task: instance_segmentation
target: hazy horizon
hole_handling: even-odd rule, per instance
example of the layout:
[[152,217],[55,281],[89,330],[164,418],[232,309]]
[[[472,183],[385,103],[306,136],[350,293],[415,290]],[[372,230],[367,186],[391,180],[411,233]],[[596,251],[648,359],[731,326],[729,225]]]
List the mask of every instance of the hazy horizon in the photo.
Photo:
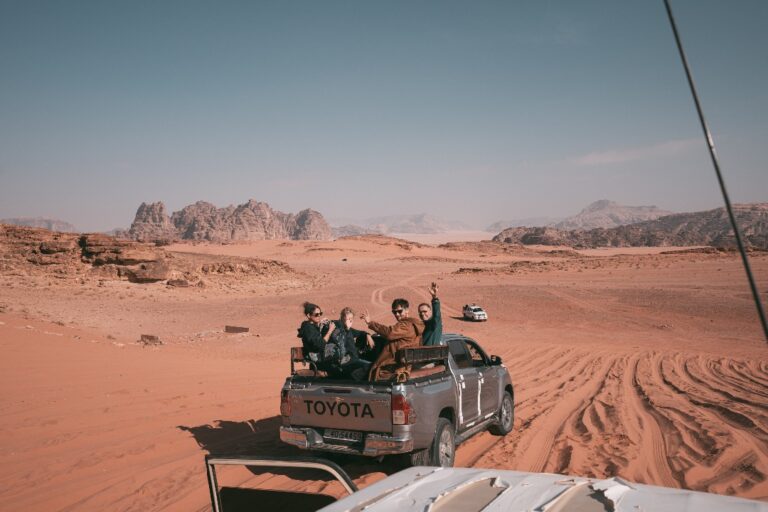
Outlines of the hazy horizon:
[[[69,222],[84,232],[129,227],[140,203],[163,201],[170,213],[201,199],[222,207],[256,198],[285,213],[312,207],[331,220],[423,213],[481,228],[498,221],[534,217],[568,217],[601,197],[629,206],[652,205],[675,212],[709,210],[723,205],[662,2],[609,1],[508,3],[498,2],[258,2],[163,1],[149,4],[91,0],[68,5],[52,1],[3,2],[0,11],[0,218],[45,217]],[[672,5],[718,151],[733,203],[763,202],[768,191],[768,33],[764,30],[768,1],[744,0],[727,4],[715,1],[673,0]]]

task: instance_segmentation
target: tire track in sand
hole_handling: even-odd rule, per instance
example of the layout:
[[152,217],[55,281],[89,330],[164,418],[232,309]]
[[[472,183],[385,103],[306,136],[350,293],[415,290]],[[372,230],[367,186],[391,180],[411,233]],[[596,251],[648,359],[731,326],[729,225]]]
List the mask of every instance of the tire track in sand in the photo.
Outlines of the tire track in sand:
[[[523,423],[521,431],[515,436],[504,438],[502,445],[506,454],[514,453],[515,465],[517,469],[536,472],[552,469],[556,465],[550,461],[558,455],[554,449],[555,442],[563,432],[564,426],[574,414],[583,407],[600,388],[613,361],[599,357],[592,359],[586,359],[582,365],[572,365],[561,378],[566,383],[552,390],[537,404],[531,404],[532,411],[525,407],[518,413],[522,417],[528,417]],[[497,459],[499,454],[506,458],[503,454],[490,453],[490,459]]]
[[684,482],[675,477],[670,469],[665,441],[665,428],[661,426],[670,421],[660,415],[656,405],[641,381],[640,372],[641,362],[644,362],[642,374],[652,380],[657,381],[661,378],[654,374],[652,368],[658,365],[659,357],[656,353],[644,353],[642,359],[636,355],[632,364],[632,376],[625,381],[626,393],[632,402],[632,409],[641,419],[639,442],[642,446],[651,446],[651,458],[639,462],[643,473],[649,476],[649,480],[666,487],[683,487]]

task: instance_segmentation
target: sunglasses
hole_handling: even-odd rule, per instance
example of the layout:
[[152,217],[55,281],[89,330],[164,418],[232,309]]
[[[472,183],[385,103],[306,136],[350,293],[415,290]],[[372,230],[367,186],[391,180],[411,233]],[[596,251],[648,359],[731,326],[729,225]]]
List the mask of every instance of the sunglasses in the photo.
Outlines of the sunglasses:
[[316,312],[318,313],[314,313],[310,316],[315,317],[321,317],[323,314],[323,312]]
[[426,310],[419,310],[419,314],[426,314],[430,311]]
[[393,309],[392,312],[394,314],[402,314],[404,311],[404,309]]

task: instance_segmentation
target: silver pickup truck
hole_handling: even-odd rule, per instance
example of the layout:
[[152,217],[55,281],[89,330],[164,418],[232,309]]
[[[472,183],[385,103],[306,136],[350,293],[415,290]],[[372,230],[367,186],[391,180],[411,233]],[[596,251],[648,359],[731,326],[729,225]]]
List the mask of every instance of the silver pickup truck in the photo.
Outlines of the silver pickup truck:
[[401,362],[413,368],[403,382],[359,382],[322,377],[314,370],[295,370],[294,363],[301,350],[292,350],[292,371],[281,391],[281,441],[303,449],[354,454],[375,457],[392,454],[408,454],[411,465],[454,466],[455,446],[486,429],[497,435],[505,435],[512,430],[514,413],[514,391],[508,371],[498,356],[488,356],[474,340],[458,334],[444,334],[443,339],[446,346],[406,349],[398,353]]

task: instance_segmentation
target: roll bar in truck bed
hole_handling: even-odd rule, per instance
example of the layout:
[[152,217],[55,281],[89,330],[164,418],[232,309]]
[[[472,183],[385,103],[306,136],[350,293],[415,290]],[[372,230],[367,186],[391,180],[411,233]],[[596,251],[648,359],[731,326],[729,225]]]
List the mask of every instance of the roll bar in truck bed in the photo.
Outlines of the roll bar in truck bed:
[[236,465],[250,467],[271,467],[313,469],[325,471],[338,480],[349,494],[357,492],[357,486],[343,469],[333,462],[320,458],[298,458],[294,457],[290,458],[252,456],[217,456],[205,455],[206,471],[210,493],[213,512],[223,512],[216,474],[216,466],[229,465]]

